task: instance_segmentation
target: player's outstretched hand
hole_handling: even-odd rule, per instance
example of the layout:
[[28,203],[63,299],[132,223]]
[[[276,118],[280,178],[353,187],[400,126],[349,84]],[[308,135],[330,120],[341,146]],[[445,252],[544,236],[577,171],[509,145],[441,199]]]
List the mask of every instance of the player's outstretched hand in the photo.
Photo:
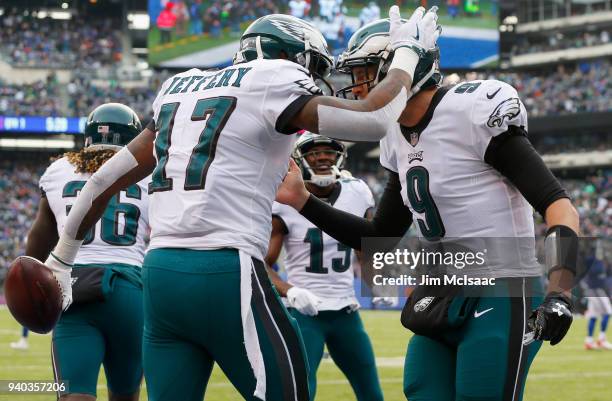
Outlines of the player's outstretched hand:
[[277,202],[289,205],[299,211],[304,206],[310,195],[304,184],[301,171],[300,169],[292,158],[289,163],[289,169],[283,181],[277,190],[276,199]]
[[400,14],[399,7],[394,5],[389,9],[390,27],[390,47],[393,52],[401,47],[407,47],[419,53],[434,47],[441,32],[441,27],[438,23],[437,7],[435,6],[426,12],[424,7],[418,7],[407,22],[402,22]]
[[550,341],[550,345],[555,345],[563,339],[570,327],[573,319],[571,300],[562,294],[558,293],[551,293],[545,298],[543,302],[537,309],[533,311],[528,321],[528,328],[533,331],[533,338],[536,340]]
[[58,282],[62,293],[62,310],[66,311],[72,302],[71,270],[70,266],[67,266],[61,262],[51,253],[44,264],[50,269]]
[[290,306],[296,309],[301,313],[310,316],[314,316],[318,314],[318,306],[322,303],[321,299],[308,290],[294,286],[289,289],[286,294],[288,302]]

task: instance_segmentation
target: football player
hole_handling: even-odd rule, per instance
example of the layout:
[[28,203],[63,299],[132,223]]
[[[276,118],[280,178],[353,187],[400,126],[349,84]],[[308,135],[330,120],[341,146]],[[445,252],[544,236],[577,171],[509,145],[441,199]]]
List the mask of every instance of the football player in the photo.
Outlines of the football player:
[[[527,139],[527,113],[514,87],[496,80],[475,81],[441,88],[437,47],[431,47],[423,57],[430,60],[431,72],[416,85],[421,88],[408,102],[405,110],[380,144],[380,162],[388,172],[388,180],[374,219],[370,221],[332,207],[309,193],[303,185],[299,168],[293,163],[276,199],[293,207],[325,232],[355,249],[360,249],[362,237],[402,237],[413,222],[423,243],[435,244],[447,238],[515,238],[514,245],[530,245],[520,251],[520,266],[502,261],[491,273],[499,279],[494,287],[482,289],[482,296],[464,299],[473,308],[458,327],[448,328],[454,321],[440,319],[425,314],[424,323],[447,329],[439,329],[435,335],[414,335],[410,341],[405,359],[404,392],[409,400],[521,400],[529,366],[544,339],[554,345],[562,340],[572,321],[570,289],[576,267],[578,215],[565,192]],[[352,74],[354,83],[342,93],[361,99],[368,97],[386,74],[391,56],[388,51],[389,20],[379,20],[356,31],[339,60],[339,68]],[[549,273],[549,286],[544,300],[537,292],[541,270],[535,257],[532,207],[545,217],[548,228],[545,243]],[[416,313],[423,312],[434,298],[403,312],[408,320],[417,318]],[[450,298],[449,303],[461,302],[461,298]],[[416,297],[418,287],[410,297]]]
[[[100,365],[104,366],[110,401],[138,401],[143,372],[142,359],[143,309],[141,271],[149,229],[147,179],[131,185],[123,187],[109,202],[99,223],[86,233],[83,244],[74,262],[72,273],[74,305],[63,314],[53,332],[52,343],[52,362],[55,381],[66,383],[67,389],[57,394],[61,401],[88,401],[96,399]],[[37,216],[27,237],[26,255],[44,261],[56,243],[67,219],[68,213],[87,180],[120,149],[140,133],[142,126],[135,112],[124,104],[108,103],[95,108],[88,117],[85,128],[85,147],[79,151],[66,153],[50,165],[40,179],[41,197]]]
[[[274,270],[268,271],[272,282],[281,295],[287,298],[290,314],[296,319],[304,340],[308,363],[311,399],[315,399],[316,383],[316,374],[326,344],[330,355],[349,380],[358,400],[382,400],[383,396],[378,379],[373,349],[358,312],[359,305],[354,292],[355,256],[351,249],[325,234],[292,208],[275,202],[272,208],[272,231],[269,248],[265,261],[269,267],[277,260],[283,244],[286,252],[284,262],[288,282],[284,282]],[[354,178],[342,178],[341,169],[347,155],[345,146],[342,142],[316,134],[304,133],[298,138],[292,157],[298,164],[309,191],[335,208],[360,216],[368,215],[374,206],[373,196],[367,185],[361,180]]]
[[[606,283],[607,275],[605,263],[603,260],[603,251],[601,243],[598,243],[592,256],[587,259],[587,263],[589,267],[586,278],[584,282],[586,286],[585,295],[587,298],[587,310],[585,315],[588,319],[587,328],[587,336],[585,340],[585,350],[601,349],[612,350],[612,344],[606,339],[606,334],[609,318],[612,313],[612,306],[606,288]],[[598,317],[600,320],[600,330],[598,340],[594,340],[593,336]]]
[[145,326],[143,354],[148,396],[151,401],[201,401],[215,361],[245,399],[308,401],[307,364],[297,326],[284,307],[269,282],[263,260],[270,237],[272,204],[277,188],[288,169],[288,162],[299,128],[334,137],[355,140],[379,140],[404,109],[413,82],[418,82],[419,55],[439,36],[436,10],[417,9],[408,21],[402,24],[397,6],[389,11],[395,23],[389,44],[396,56],[385,81],[365,100],[351,101],[321,95],[312,77],[324,77],[333,65],[322,34],[309,23],[287,15],[268,15],[253,22],[243,35],[233,65],[219,71],[188,70],[166,80],[153,104],[154,119],[142,133],[91,177],[73,208],[57,247],[45,264],[53,267],[62,286],[65,307],[70,305],[70,289],[66,282],[75,255],[89,226],[96,221],[108,199],[119,190],[153,172],[148,191],[151,197],[151,243],[143,264]]

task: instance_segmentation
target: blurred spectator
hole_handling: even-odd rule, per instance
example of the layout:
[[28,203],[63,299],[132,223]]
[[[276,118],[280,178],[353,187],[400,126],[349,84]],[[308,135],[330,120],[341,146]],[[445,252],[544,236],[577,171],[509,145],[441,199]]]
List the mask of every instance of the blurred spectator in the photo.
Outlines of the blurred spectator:
[[457,18],[459,15],[460,0],[447,0],[447,11],[449,16],[453,19]]
[[177,22],[177,17],[173,11],[174,3],[168,2],[165,7],[160,13],[156,21],[157,26],[160,32],[160,41],[162,44],[169,43],[172,38],[172,31],[175,27]]
[[184,37],[187,33],[189,24],[190,16],[188,8],[183,0],[178,0],[175,5],[172,11],[176,16],[176,28],[175,32],[177,37]]
[[298,18],[304,18],[308,15],[309,9],[309,7],[308,2],[307,4],[305,0],[290,0],[289,3],[290,15],[291,15]]
[[324,20],[328,21],[332,21],[339,11],[341,13],[342,5],[342,0],[319,0],[319,16]]
[[380,9],[378,5],[374,1],[370,1],[368,5],[361,10],[359,17],[360,23],[360,27],[374,21],[380,19],[381,15],[380,14]]
[[199,35],[203,33],[203,9],[202,0],[196,0],[189,6],[190,22],[190,34],[195,35]]

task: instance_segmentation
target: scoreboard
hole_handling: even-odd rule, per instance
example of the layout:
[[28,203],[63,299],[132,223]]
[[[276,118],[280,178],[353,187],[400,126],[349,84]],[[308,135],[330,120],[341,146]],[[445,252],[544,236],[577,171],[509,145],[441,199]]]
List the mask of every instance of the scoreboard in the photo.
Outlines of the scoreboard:
[[85,117],[49,117],[27,116],[0,116],[0,133],[29,133],[52,134],[83,134],[87,118]]

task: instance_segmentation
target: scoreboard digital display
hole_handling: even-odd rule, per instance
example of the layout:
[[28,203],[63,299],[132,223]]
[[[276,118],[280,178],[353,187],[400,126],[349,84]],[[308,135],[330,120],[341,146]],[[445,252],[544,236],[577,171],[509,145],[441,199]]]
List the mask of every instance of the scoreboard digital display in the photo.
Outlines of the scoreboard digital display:
[[79,134],[83,132],[86,124],[86,117],[51,117],[15,116],[0,116],[0,132],[21,133],[31,133],[54,134],[64,133],[67,134]]

